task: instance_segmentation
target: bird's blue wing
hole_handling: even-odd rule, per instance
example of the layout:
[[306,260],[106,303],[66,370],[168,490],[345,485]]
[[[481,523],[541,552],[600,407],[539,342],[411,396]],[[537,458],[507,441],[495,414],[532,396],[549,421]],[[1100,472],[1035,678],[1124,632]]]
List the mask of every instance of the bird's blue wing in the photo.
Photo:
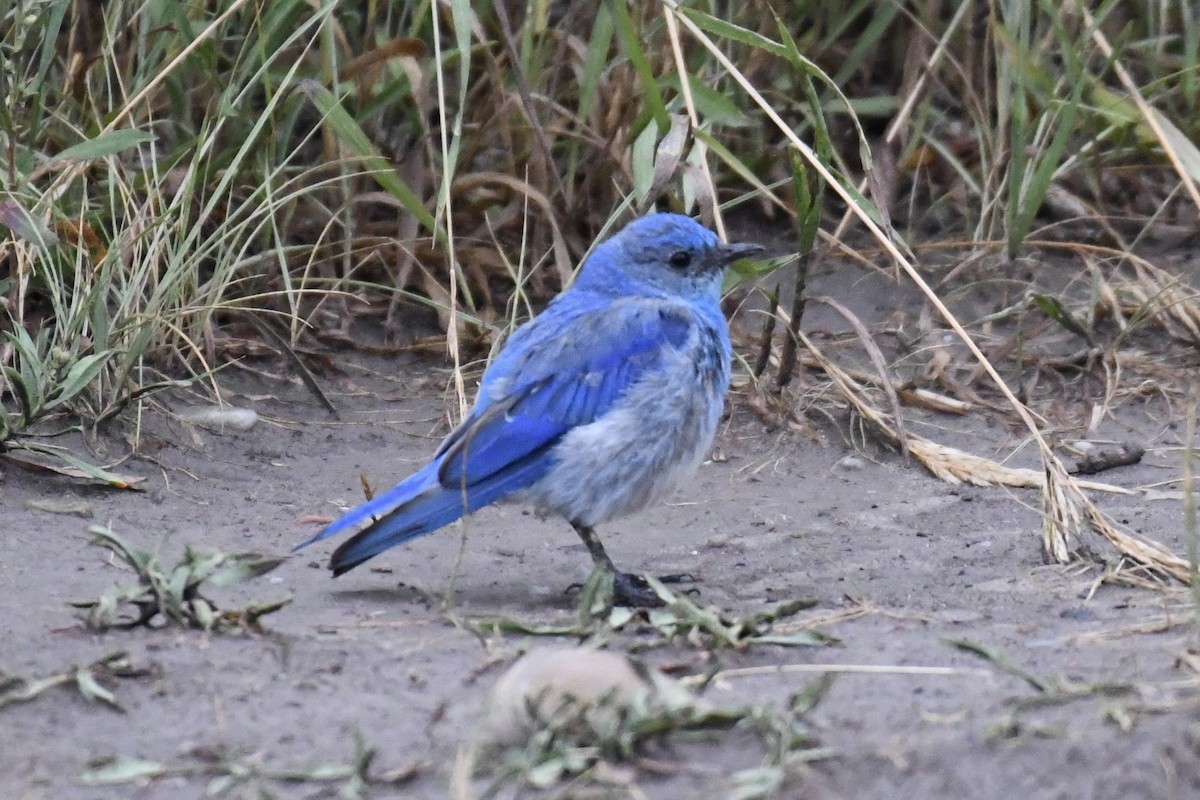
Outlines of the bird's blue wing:
[[561,329],[546,338],[525,337],[515,351],[504,350],[486,374],[480,392],[492,391],[495,397],[484,397],[468,420],[442,444],[438,481],[448,488],[468,488],[555,444],[571,428],[592,422],[604,414],[620,396],[648,370],[658,365],[669,350],[680,349],[688,338],[691,321],[683,310],[644,300],[612,303],[609,307],[549,318]]

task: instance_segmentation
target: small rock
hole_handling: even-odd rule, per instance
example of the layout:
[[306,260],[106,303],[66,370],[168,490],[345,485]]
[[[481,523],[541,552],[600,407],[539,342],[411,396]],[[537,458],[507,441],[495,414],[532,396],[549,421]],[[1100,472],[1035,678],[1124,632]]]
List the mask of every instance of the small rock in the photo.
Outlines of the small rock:
[[618,735],[619,730],[633,736],[633,729],[625,727],[642,719],[688,721],[694,722],[715,712],[711,705],[696,697],[687,687],[654,669],[644,670],[620,654],[581,647],[569,649],[545,648],[534,650],[517,660],[494,684],[487,701],[471,747],[473,757],[509,747],[526,745],[534,733],[545,728],[584,746]]
[[976,591],[991,593],[1014,593],[1022,591],[1025,587],[1024,583],[1014,578],[998,578],[979,583],[972,586],[971,588]]
[[258,423],[258,416],[255,410],[231,406],[202,406],[183,409],[176,414],[183,421],[217,431],[231,430],[242,432],[252,429]]
[[732,534],[716,534],[703,541],[700,546],[704,549],[721,549],[729,546],[734,542],[735,538]]
[[507,747],[522,745],[535,730],[537,722],[530,712],[534,710],[537,720],[556,719],[573,711],[580,717],[589,708],[603,702],[613,716],[651,692],[651,684],[637,672],[626,658],[614,653],[583,648],[560,649],[545,648],[531,651],[520,658],[497,680],[488,697],[477,733],[478,742],[485,747]]
[[1060,618],[1079,621],[1095,621],[1099,616],[1090,608],[1080,606],[1066,609],[1059,613]]

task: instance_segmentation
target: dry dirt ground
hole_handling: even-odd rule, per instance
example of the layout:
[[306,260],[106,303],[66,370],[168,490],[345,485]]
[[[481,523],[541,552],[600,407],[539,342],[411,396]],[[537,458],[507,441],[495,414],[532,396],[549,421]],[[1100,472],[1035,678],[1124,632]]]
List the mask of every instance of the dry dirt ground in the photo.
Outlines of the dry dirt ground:
[[[369,787],[374,797],[449,798],[456,754],[472,734],[490,685],[522,649],[575,642],[513,633],[476,634],[469,620],[502,617],[540,624],[572,622],[576,603],[567,586],[586,577],[588,557],[567,525],[508,505],[483,511],[459,526],[387,553],[334,582],[324,570],[326,543],[301,552],[267,577],[210,594],[225,606],[291,598],[291,604],[264,619],[267,636],[228,636],[171,628],[89,633],[75,621],[65,601],[95,596],[131,575],[88,541],[87,520],[33,509],[28,500],[81,500],[97,522],[173,564],[184,546],[283,554],[360,495],[359,474],[389,485],[419,465],[447,429],[446,376],[425,359],[360,358],[325,381],[341,417],[330,418],[300,386],[232,373],[228,401],[257,409],[264,419],[250,432],[218,434],[153,414],[144,421],[148,455],[119,469],[146,476],[142,492],[117,492],[5,467],[0,486],[0,670],[8,676],[45,677],[123,649],[148,674],[108,681],[123,714],[64,686],[0,709],[0,798],[27,799],[201,797],[222,776],[294,771],[305,780],[234,780],[225,796],[326,797],[348,788],[345,780],[317,781],[313,765],[351,763],[357,736],[377,752],[370,773],[408,779]],[[1186,591],[1097,583],[1098,568],[1043,565],[1036,491],[947,486],[894,454],[849,445],[834,425],[818,422],[809,434],[772,429],[735,398],[714,459],[672,500],[601,531],[616,561],[628,568],[695,574],[698,601],[741,618],[799,597],[817,601],[798,615],[840,642],[826,647],[755,646],[711,651],[630,630],[608,644],[682,673],[797,664],[797,668],[718,678],[703,695],[716,706],[780,709],[828,665],[838,679],[804,720],[823,756],[775,796],[825,798],[1084,798],[1173,800],[1200,796],[1200,688],[1193,616]],[[560,788],[560,797],[730,798],[733,773],[769,761],[758,738],[737,730],[694,741],[677,738],[656,747],[651,768],[609,770],[599,784]],[[1143,463],[1098,476],[1128,488],[1178,489],[1182,427],[1170,424],[1169,410],[1131,402],[1099,438],[1140,439],[1149,449]],[[1144,493],[1096,496],[1107,513],[1183,551],[1181,501]],[[1019,430],[980,414],[957,422],[914,409],[913,429],[985,455],[1005,452],[1022,438]],[[171,774],[111,785],[82,782],[90,762],[114,756],[156,762]],[[992,661],[950,645],[964,639],[998,655]]]

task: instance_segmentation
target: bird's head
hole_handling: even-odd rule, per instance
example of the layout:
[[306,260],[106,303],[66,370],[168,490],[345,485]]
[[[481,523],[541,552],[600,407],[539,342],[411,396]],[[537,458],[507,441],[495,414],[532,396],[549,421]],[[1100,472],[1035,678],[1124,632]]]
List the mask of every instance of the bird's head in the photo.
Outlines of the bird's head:
[[714,233],[688,217],[670,213],[654,213],[639,218],[597,247],[582,266],[576,286],[608,294],[647,294],[696,299],[717,299],[719,295],[724,269],[736,259],[762,251],[762,247],[752,244],[723,244]]

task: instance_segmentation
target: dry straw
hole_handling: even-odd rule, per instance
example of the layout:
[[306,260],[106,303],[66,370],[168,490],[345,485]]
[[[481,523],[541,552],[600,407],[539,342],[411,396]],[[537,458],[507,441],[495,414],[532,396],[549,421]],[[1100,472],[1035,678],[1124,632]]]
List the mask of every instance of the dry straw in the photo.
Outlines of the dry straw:
[[[992,460],[943,445],[909,432],[906,436],[908,453],[938,478],[952,484],[966,483],[979,486],[1004,486],[1043,489],[1044,504],[1043,549],[1048,556],[1061,563],[1069,561],[1074,551],[1087,548],[1079,533],[1090,529],[1104,538],[1122,555],[1163,574],[1184,582],[1189,580],[1188,562],[1160,544],[1118,527],[1084,494],[1084,489],[1129,494],[1130,490],[1109,484],[1077,479],[1069,475],[1057,457],[1043,461],[1044,471],[1004,466]],[[876,408],[868,399],[867,389],[832,361],[803,333],[799,333],[801,340],[821,369],[855,410],[889,441],[900,446],[902,440],[890,417]],[[1071,546],[1067,532],[1074,532],[1076,547]]]
[[[1090,530],[1112,544],[1119,553],[1161,574],[1186,582],[1190,577],[1187,562],[1159,544],[1118,528],[1084,492],[1085,485],[1070,476],[1024,404],[1018,399],[983,352],[904,252],[907,248],[898,243],[894,231],[885,231],[830,171],[807,143],[801,140],[751,82],[698,25],[691,21],[674,0],[666,0],[665,6],[683,26],[735,80],[789,144],[841,199],[891,258],[894,264],[911,280],[969,350],[1031,434],[1043,465],[1039,480],[1030,481],[1030,475],[1008,473],[998,463],[981,470],[984,460],[902,433],[897,420],[892,422],[863,398],[862,388],[824,356],[802,333],[797,333],[847,400],[886,437],[903,446],[939,477],[972,482],[1005,483],[1005,478],[1017,478],[1017,485],[1036,485],[1042,488],[1043,514],[1043,550],[1047,557],[1063,564],[1072,558],[1072,554],[1088,550],[1084,539]],[[1143,101],[1138,105],[1156,132],[1162,131]],[[1185,181],[1190,181],[1180,161],[1172,155],[1172,161]],[[1169,138],[1160,134],[1165,148],[1171,153]],[[914,452],[913,441],[921,442]]]

